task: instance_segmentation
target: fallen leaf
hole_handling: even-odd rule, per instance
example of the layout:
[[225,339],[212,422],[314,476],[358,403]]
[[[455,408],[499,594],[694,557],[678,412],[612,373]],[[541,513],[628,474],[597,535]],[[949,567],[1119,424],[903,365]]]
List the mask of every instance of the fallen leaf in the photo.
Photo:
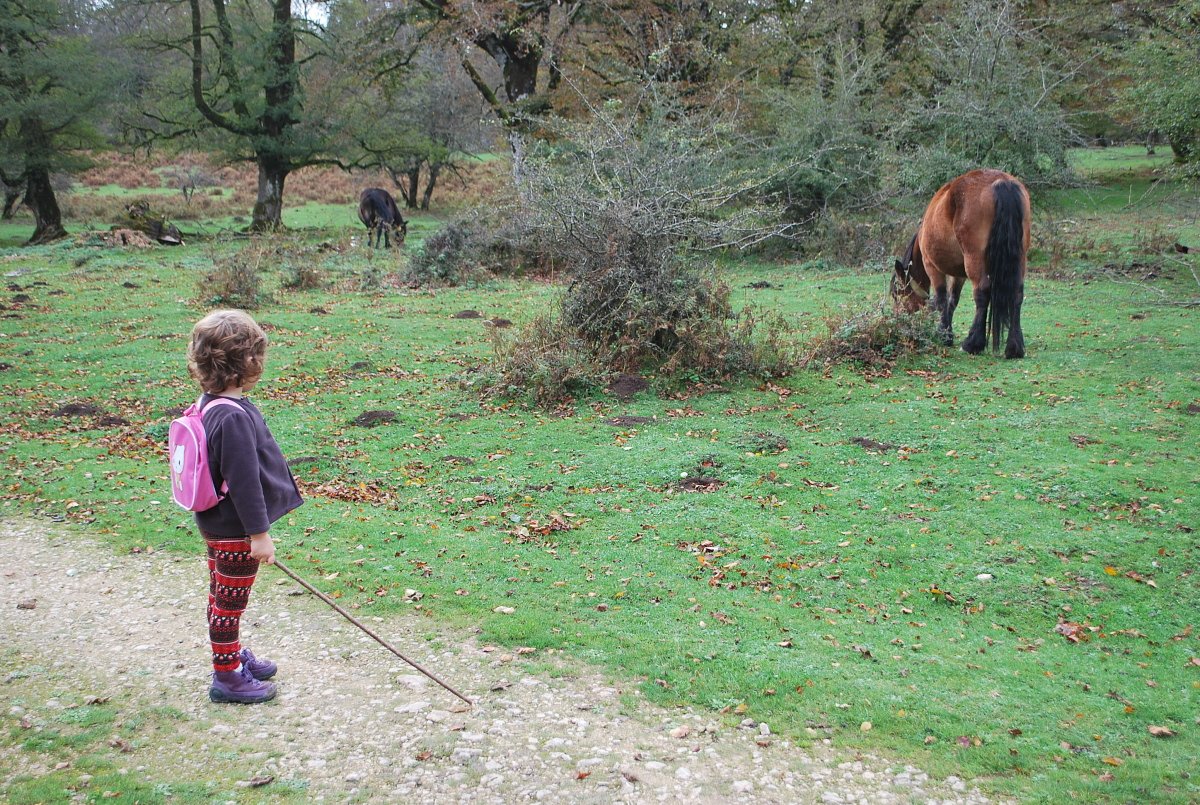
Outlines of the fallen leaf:
[[1173,737],[1177,734],[1172,730],[1166,727],[1151,725],[1148,728],[1149,733],[1154,737],[1165,738]]
[[273,782],[274,779],[273,775],[258,775],[250,779],[247,783],[249,787],[261,787]]
[[16,608],[20,610],[31,610],[36,608],[37,603],[37,599],[35,598],[21,601],[16,604]]
[[430,760],[433,756],[432,750],[423,750],[415,755],[415,759],[419,761],[424,762]]
[[576,780],[581,780],[585,779],[590,776],[591,772],[589,771],[577,771],[575,777]]
[[860,731],[865,732],[871,731],[873,727],[873,723],[869,721],[865,721],[860,724]]
[[1108,765],[1116,767],[1123,765],[1124,761],[1120,759],[1115,757],[1110,756],[1102,759],[1102,762]]
[[669,733],[672,738],[681,739],[687,737],[691,731],[690,727],[686,725],[678,726]]

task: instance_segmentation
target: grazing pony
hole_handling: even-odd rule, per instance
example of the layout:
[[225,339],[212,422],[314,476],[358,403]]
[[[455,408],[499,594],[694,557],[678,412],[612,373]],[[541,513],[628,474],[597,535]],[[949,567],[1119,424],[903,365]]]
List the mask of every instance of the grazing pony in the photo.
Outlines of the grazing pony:
[[358,212],[359,217],[368,230],[368,246],[378,247],[382,241],[384,247],[390,247],[389,233],[394,235],[396,247],[404,243],[407,230],[407,223],[401,215],[393,198],[387,191],[380,188],[366,188],[360,194],[360,202]]
[[889,291],[896,310],[914,312],[927,303],[940,313],[939,331],[946,345],[953,343],[952,320],[966,278],[971,280],[976,308],[974,320],[961,348],[972,355],[982,352],[990,335],[993,351],[998,351],[1005,329],[1008,333],[1005,349],[1005,358],[1024,358],[1025,348],[1020,319],[1026,269],[1026,255],[1030,241],[1030,199],[1027,189],[1014,177],[1000,170],[984,169],[965,173],[941,187],[932,198],[902,260],[896,261]]

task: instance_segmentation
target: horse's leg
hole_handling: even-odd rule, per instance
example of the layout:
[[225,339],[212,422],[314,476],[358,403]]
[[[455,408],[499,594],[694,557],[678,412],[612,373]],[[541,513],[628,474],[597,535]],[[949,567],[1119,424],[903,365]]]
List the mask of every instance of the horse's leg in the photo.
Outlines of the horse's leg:
[[1005,351],[1005,359],[1021,358],[1025,357],[1025,346],[1021,325],[1020,314],[1023,301],[1023,276],[1016,290],[1014,304],[1009,327],[1009,331]]
[[990,303],[991,289],[990,279],[987,275],[981,258],[977,260],[969,259],[965,260],[967,273],[973,284],[973,295],[976,307],[973,321],[967,336],[962,345],[962,349],[969,354],[980,354],[986,346],[986,329],[988,308]]
[[959,303],[963,287],[966,279],[962,277],[947,277],[948,295],[947,306],[943,316],[943,327],[948,336],[947,345],[953,344],[953,317]]
[[927,262],[925,267],[930,279],[930,299],[929,303],[939,315],[938,333],[940,338],[945,345],[953,344],[952,325],[953,308],[950,299],[948,278]]

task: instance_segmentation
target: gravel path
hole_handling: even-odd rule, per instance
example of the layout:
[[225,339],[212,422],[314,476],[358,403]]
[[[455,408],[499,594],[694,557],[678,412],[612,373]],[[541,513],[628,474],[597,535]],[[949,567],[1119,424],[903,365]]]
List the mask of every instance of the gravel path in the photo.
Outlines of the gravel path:
[[[99,694],[119,709],[150,702],[175,708],[186,725],[163,746],[139,746],[130,753],[130,773],[142,772],[152,781],[183,779],[273,778],[260,792],[302,790],[315,801],[510,803],[531,800],[609,803],[700,802],[988,802],[959,779],[933,780],[919,770],[874,757],[842,754],[826,741],[803,749],[776,737],[767,724],[725,725],[710,713],[662,709],[645,702],[635,691],[559,655],[533,655],[538,673],[528,671],[528,657],[480,644],[473,637],[410,614],[364,620],[404,654],[439,675],[476,702],[471,709],[400,661],[272,568],[262,573],[244,623],[243,641],[280,664],[278,700],[265,706],[212,705],[206,700],[208,650],[201,623],[206,575],[203,560],[155,554],[116,555],[100,543],[32,521],[0,520],[0,634],[10,670],[16,655],[23,666],[47,669],[55,698],[37,703],[41,711]],[[27,703],[2,706],[6,726],[29,716],[36,675],[9,673],[0,699]],[[15,774],[46,774],[40,755],[0,745],[0,794]],[[33,609],[17,607],[36,598]]]

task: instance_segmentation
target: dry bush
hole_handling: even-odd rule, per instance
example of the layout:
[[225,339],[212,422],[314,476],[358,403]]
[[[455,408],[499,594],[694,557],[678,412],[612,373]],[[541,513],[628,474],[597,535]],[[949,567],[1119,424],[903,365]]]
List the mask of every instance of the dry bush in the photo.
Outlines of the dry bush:
[[[740,374],[779,374],[787,371],[781,321],[774,327],[770,349],[762,349],[762,319],[750,314],[734,315],[728,285],[715,276],[703,255],[712,250],[759,241],[773,233],[771,211],[743,204],[738,195],[747,178],[729,169],[730,144],[721,121],[705,117],[690,118],[679,109],[655,106],[649,114],[625,112],[619,105],[596,111],[592,120],[577,124],[563,122],[555,140],[536,143],[522,171],[528,247],[573,278],[554,310],[498,354],[504,389],[526,384],[539,400],[555,396],[549,385],[560,375],[578,385],[578,375],[548,370],[544,367],[601,366],[606,373],[650,371],[665,379],[723,379]],[[554,347],[568,351],[560,357],[546,354]],[[573,389],[564,386],[558,394],[569,397]]]
[[214,260],[214,267],[198,281],[196,302],[206,307],[221,306],[248,310],[252,310],[269,301],[270,297],[263,288],[262,277],[263,271],[272,261],[274,251],[270,242],[259,242],[247,246],[227,256]]
[[449,287],[484,283],[496,275],[514,276],[550,274],[554,267],[549,264],[543,251],[539,249],[523,219],[514,209],[490,207],[473,209],[449,221],[426,239],[415,253],[402,278],[409,287]]
[[544,314],[522,328],[519,338],[508,337],[500,328],[488,328],[496,358],[491,373],[483,375],[481,385],[491,392],[506,396],[528,395],[537,405],[549,408],[570,400],[575,396],[603,387],[614,374],[574,330],[555,317]]
[[837,364],[852,363],[873,371],[887,370],[898,361],[924,354],[936,353],[942,348],[938,333],[936,315],[927,308],[912,314],[894,312],[889,304],[855,312],[846,312],[827,316],[825,322],[828,333],[814,342],[799,365],[807,367],[816,366],[827,368]]
[[81,183],[93,188],[105,185],[116,185],[125,189],[158,188],[162,186],[162,179],[153,169],[158,165],[145,158],[130,154],[123,154],[116,152],[102,152],[90,154],[94,165],[78,177]]

